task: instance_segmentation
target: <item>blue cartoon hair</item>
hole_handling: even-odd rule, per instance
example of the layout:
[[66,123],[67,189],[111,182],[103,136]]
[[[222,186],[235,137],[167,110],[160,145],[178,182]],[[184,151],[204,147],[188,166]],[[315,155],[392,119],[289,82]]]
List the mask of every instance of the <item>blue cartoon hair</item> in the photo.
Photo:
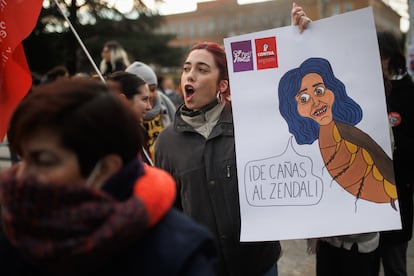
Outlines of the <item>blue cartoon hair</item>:
[[335,96],[335,100],[332,107],[333,120],[351,125],[355,125],[361,121],[362,117],[362,109],[355,101],[346,94],[345,86],[340,80],[335,77],[330,64],[327,59],[319,58],[309,58],[303,62],[300,66],[285,73],[280,80],[278,89],[279,103],[279,109],[282,116],[288,124],[289,130],[295,137],[297,144],[312,144],[318,137],[320,124],[309,118],[303,117],[298,113],[297,107],[297,103],[295,98],[300,89],[301,83],[304,76],[310,73],[314,73],[319,74],[322,78],[325,86],[333,92]]

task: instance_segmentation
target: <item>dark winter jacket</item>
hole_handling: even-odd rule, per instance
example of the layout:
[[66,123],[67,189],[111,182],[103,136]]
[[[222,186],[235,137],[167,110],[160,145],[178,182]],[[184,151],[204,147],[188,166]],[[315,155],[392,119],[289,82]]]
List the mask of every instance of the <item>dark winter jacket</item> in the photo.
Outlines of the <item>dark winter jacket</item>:
[[219,251],[220,259],[217,269],[218,275],[225,275],[250,276],[263,274],[276,262],[280,254],[280,245],[278,241],[270,242],[240,242],[240,212],[235,150],[235,144],[231,106],[227,104],[224,108],[217,123],[213,128],[207,139],[196,131],[180,117],[181,108],[176,113],[174,122],[162,131],[156,142],[155,155],[156,166],[163,168],[172,174],[178,186],[177,205],[187,214],[199,222],[207,226],[214,234]]
[[[215,275],[210,264],[215,255],[215,251],[214,246],[209,239],[209,234],[206,229],[196,224],[180,212],[172,208],[158,225],[143,238],[132,244],[127,250],[115,256],[98,270],[86,275],[112,276],[123,275],[146,275],[150,276],[157,275],[172,275],[211,276]],[[42,268],[32,264],[28,261],[11,245],[4,235],[0,235],[0,275],[27,276],[45,276],[49,275]],[[73,275],[85,275],[79,272]]]
[[[72,276],[85,275],[146,275],[150,276],[157,275],[174,275],[211,276],[215,275],[213,264],[216,259],[216,251],[211,234],[205,227],[198,224],[170,205],[158,204],[153,198],[170,197],[165,190],[156,190],[166,185],[153,185],[165,178],[166,173],[152,167],[146,167],[144,175],[140,176],[136,183],[132,178],[132,188],[128,183],[131,176],[135,175],[135,171],[130,171],[121,176],[116,177],[118,181],[110,180],[111,184],[103,187],[104,190],[116,198],[122,200],[129,200],[130,196],[146,195],[150,196],[144,200],[145,207],[142,226],[148,229],[142,233],[136,233],[136,237],[130,235],[126,243],[123,236],[117,236],[117,240],[113,243],[111,248],[102,247],[91,256],[87,251],[75,262],[68,262],[64,256],[61,260],[54,260],[53,264],[57,262],[65,264],[56,266],[52,270],[48,261],[34,261],[33,257],[28,256],[24,250],[20,251],[12,245],[9,238],[2,234],[0,236],[0,275],[31,276],[68,275]],[[156,221],[146,214],[150,209],[156,213],[165,209],[161,215],[161,220]],[[145,191],[139,190],[139,186],[143,187],[143,182],[139,179],[145,179],[145,185],[151,189]],[[100,244],[101,239],[90,239],[90,245]],[[106,231],[101,238],[105,240],[107,236],[111,236],[111,232]],[[105,261],[100,260],[101,255],[105,256]],[[54,239],[45,238],[45,243]],[[125,191],[129,191],[129,196],[125,197]],[[71,229],[74,225],[68,225],[67,229]],[[116,221],[122,223],[122,217]],[[52,233],[48,233],[47,237],[52,237]],[[125,244],[125,246],[116,246],[116,244]],[[174,184],[171,185],[172,191],[174,191]],[[118,223],[112,227],[118,228]],[[129,221],[126,217],[127,228]],[[68,265],[74,263],[78,265]],[[72,241],[69,237],[68,242]],[[124,182],[120,182],[121,178]],[[60,244],[59,240],[56,244]]]
[[391,93],[387,97],[387,107],[392,127],[394,139],[394,148],[393,157],[395,177],[397,188],[400,211],[402,222],[402,230],[381,232],[381,240],[385,242],[408,241],[412,238],[413,220],[413,196],[414,176],[412,173],[412,160],[414,156],[414,149],[413,145],[414,137],[413,133],[414,119],[414,109],[410,101],[414,95],[414,84],[409,75],[407,74],[401,80],[391,80]]
[[106,64],[106,70],[103,72],[101,73],[105,76],[106,76],[114,72],[120,71],[124,71],[127,67],[127,65],[121,60],[117,60],[119,61],[115,61],[115,65],[114,69],[110,61],[107,61]]

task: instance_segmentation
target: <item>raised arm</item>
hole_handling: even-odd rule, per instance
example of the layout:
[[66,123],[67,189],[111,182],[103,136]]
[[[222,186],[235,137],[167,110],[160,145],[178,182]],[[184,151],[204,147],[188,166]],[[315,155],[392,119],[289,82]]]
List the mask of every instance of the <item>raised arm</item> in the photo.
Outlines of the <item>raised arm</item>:
[[302,33],[308,26],[308,25],[312,20],[307,16],[302,7],[293,2],[293,4],[291,12],[291,24],[293,25],[297,25],[299,28],[300,33]]

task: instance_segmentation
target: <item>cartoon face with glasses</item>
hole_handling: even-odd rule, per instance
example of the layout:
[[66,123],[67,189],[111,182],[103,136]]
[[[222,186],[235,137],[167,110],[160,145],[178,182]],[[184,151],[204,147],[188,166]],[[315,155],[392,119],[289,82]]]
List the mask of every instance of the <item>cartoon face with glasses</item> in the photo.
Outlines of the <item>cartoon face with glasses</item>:
[[332,178],[348,192],[354,195],[357,199],[362,199],[377,203],[390,203],[392,208],[396,209],[395,200],[397,200],[397,194],[393,170],[393,162],[378,144],[370,136],[354,126],[362,120],[362,108],[346,94],[345,85],[334,76],[330,63],[324,58],[308,58],[299,67],[286,72],[280,80],[278,89],[279,103],[279,111],[288,124],[289,130],[294,136],[298,144],[312,144],[317,138],[320,150],[325,166]]

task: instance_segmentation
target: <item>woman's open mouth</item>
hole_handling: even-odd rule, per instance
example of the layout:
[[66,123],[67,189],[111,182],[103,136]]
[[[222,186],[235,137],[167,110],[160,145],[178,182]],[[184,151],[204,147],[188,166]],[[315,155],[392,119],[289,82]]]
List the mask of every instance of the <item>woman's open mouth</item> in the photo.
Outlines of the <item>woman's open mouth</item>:
[[193,86],[189,85],[185,85],[184,89],[185,91],[185,98],[189,98],[193,95],[195,91]]
[[316,116],[320,116],[324,114],[324,112],[325,114],[327,110],[327,106],[325,104],[323,107],[315,111],[312,115],[318,117]]

